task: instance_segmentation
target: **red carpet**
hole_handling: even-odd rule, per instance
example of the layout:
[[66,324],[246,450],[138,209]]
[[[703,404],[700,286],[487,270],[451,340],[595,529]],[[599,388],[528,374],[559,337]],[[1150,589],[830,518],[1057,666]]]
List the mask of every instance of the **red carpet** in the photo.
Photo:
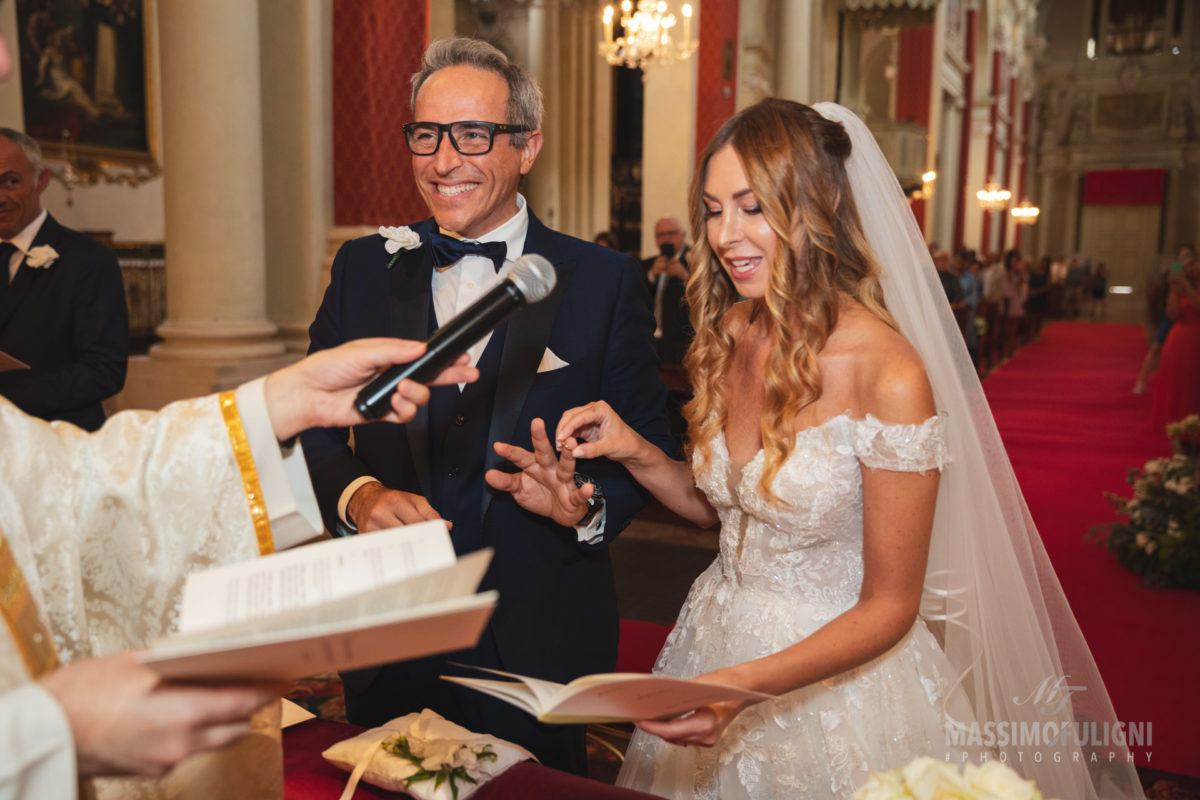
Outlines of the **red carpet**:
[[1029,345],[984,381],[984,388],[1033,517],[1112,698],[1119,720],[1152,723],[1153,743],[1147,766],[1200,777],[1200,591],[1148,590],[1103,547],[1082,539],[1091,526],[1115,520],[1114,511],[1102,497],[1105,490],[1127,495],[1126,469],[1169,452],[1169,442],[1162,431],[1153,431],[1149,424],[1150,396],[1130,393],[1147,345],[1141,326],[1073,323],[1056,323],[1046,328],[1039,342]]

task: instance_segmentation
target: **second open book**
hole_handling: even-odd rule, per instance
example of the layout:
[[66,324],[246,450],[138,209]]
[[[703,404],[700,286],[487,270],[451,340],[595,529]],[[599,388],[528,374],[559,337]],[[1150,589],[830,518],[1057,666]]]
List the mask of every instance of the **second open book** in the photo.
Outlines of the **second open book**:
[[330,670],[347,670],[469,648],[477,642],[497,602],[497,592],[475,593],[492,556],[490,548],[457,558],[444,523],[439,520],[294,548],[287,551],[190,575],[186,581],[177,634],[155,642],[140,660],[165,678],[185,680],[274,680],[299,678]]
[[666,719],[703,706],[726,701],[772,699],[768,695],[724,684],[708,683],[645,673],[608,673],[583,676],[565,685],[485,668],[472,668],[513,679],[504,681],[443,675],[442,679],[483,692],[524,710],[544,723],[571,724]]

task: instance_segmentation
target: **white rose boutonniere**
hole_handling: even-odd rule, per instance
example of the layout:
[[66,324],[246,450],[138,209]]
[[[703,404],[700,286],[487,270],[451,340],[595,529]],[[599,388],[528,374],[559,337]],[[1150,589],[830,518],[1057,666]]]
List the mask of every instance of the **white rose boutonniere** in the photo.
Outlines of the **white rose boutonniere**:
[[40,245],[29,250],[26,256],[24,263],[31,268],[37,269],[49,267],[60,255],[51,245]]
[[386,265],[389,270],[398,257],[401,250],[412,250],[420,247],[422,243],[419,235],[407,226],[380,226],[378,232],[385,240],[385,251],[393,256]]

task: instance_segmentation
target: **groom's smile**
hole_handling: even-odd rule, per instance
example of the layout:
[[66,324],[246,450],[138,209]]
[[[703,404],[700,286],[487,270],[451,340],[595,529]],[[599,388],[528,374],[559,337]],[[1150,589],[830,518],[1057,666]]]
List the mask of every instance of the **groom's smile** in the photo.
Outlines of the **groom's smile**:
[[[523,147],[514,147],[513,134],[496,132],[489,152],[473,155],[460,154],[447,131],[442,133],[436,152],[429,155],[412,155],[412,166],[418,189],[439,226],[466,238],[478,239],[517,213],[516,195],[521,176],[530,171],[541,145],[541,133],[529,132]],[[421,86],[414,107],[414,121],[444,124],[468,121],[507,124],[509,92],[504,77],[467,66],[452,66],[437,71]]]

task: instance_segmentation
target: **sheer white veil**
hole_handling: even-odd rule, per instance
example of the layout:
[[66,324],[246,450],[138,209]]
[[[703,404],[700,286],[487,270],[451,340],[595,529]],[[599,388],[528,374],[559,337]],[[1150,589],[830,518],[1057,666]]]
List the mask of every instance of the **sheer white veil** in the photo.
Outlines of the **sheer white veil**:
[[[948,740],[961,735],[961,745],[986,750],[1035,782],[1046,798],[1140,798],[1144,797],[1107,692],[1034,526],[926,245],[897,180],[866,125],[848,109],[830,102],[813,106],[824,118],[841,123],[851,139],[851,154],[846,163],[850,186],[867,240],[880,267],[886,304],[905,337],[919,351],[932,386],[938,410],[947,416],[947,443],[953,460],[941,477],[921,614],[940,641],[957,675],[946,701],[948,709],[968,701],[975,717],[947,731]],[[1005,732],[1016,742],[1001,747]],[[988,741],[989,722],[997,743]]]

